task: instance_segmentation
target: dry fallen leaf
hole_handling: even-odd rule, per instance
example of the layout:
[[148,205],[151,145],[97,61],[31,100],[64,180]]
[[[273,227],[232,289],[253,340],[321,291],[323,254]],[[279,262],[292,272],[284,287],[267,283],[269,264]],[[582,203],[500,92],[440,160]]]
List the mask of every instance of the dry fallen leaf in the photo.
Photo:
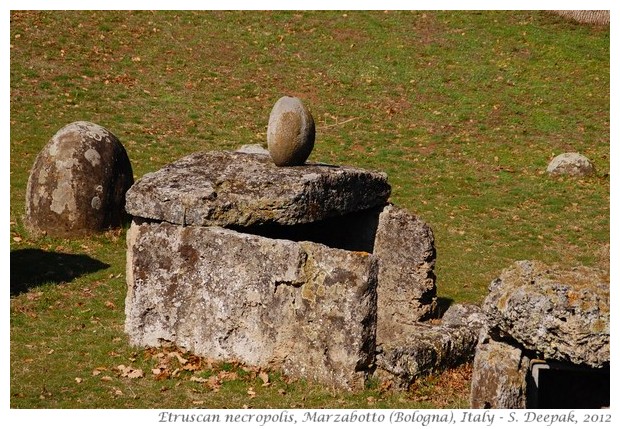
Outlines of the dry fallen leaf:
[[126,377],[131,379],[140,378],[144,376],[143,370],[130,367],[126,367],[126,366],[121,364],[117,366],[117,368],[120,372],[120,376],[122,377]]
[[112,377],[108,376],[104,376],[100,378],[102,379],[100,380],[105,381],[112,381]]
[[183,365],[187,363],[188,361],[188,360],[182,357],[177,351],[169,353],[170,358],[171,357],[176,357],[180,364]]
[[265,387],[270,385],[268,373],[261,371],[258,376],[263,381],[263,385],[261,386]]
[[238,373],[234,372],[225,371],[221,371],[218,375],[218,379],[228,381],[237,380],[239,376]]
[[251,388],[248,388],[247,393],[250,397],[250,398],[254,398],[256,396],[256,392],[254,391],[253,387],[249,387]]
[[143,370],[139,369],[133,369],[127,376],[127,377],[132,379],[141,378],[144,376]]
[[83,381],[82,378],[78,377],[75,378],[76,383],[78,383],[78,384],[82,382]]
[[185,364],[182,368],[183,370],[192,371],[198,371],[196,370],[200,369],[200,365],[197,363],[187,363],[189,364]]
[[210,378],[205,378],[193,376],[190,379],[190,381],[193,381],[206,384],[207,388],[208,387],[215,392],[219,391],[220,387],[221,387],[221,383],[220,379],[216,376],[212,376],[208,377]]

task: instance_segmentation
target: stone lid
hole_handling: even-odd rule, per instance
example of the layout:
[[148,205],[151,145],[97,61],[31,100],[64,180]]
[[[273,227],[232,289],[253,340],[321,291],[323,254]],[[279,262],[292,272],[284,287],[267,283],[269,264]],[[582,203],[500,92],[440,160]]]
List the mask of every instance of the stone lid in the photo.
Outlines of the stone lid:
[[499,329],[504,337],[510,337],[526,349],[537,353],[545,359],[568,361],[574,364],[585,364],[592,367],[601,367],[610,361],[610,301],[609,274],[595,268],[582,266],[567,271],[535,261],[517,261],[492,282],[489,288],[490,292],[483,305],[491,329]]
[[194,153],[165,166],[158,171],[146,174],[130,188],[126,195],[126,211],[133,216],[183,225],[222,226],[248,226],[266,224],[292,225],[317,221],[386,204],[391,190],[386,174],[356,168],[313,163],[292,167],[277,167],[268,155],[222,151]]

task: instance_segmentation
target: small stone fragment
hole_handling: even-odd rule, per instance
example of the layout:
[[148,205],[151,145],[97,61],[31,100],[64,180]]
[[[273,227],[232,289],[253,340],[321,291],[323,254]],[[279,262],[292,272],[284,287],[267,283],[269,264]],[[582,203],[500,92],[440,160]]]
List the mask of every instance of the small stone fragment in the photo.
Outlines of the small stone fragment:
[[275,104],[270,114],[267,133],[268,150],[276,166],[294,166],[303,165],[309,156],[314,146],[315,134],[315,127],[312,115],[299,98],[286,96],[279,99]]
[[441,321],[444,326],[453,327],[462,326],[466,326],[475,331],[479,331],[485,327],[487,323],[486,316],[480,306],[473,304],[454,304],[448,308],[442,317]]
[[389,382],[397,388],[402,389],[408,389],[415,380],[419,377],[460,365],[473,359],[478,337],[477,333],[465,326],[450,327],[446,326],[436,326],[425,323],[416,323],[400,329],[402,336],[398,342],[394,341],[380,347],[380,352],[377,356],[377,374],[383,382]]

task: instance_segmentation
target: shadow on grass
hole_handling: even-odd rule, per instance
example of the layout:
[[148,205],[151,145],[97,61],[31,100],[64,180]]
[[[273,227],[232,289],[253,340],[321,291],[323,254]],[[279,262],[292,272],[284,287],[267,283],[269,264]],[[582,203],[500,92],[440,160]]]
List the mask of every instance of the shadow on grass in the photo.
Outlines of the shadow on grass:
[[38,249],[31,248],[12,251],[10,255],[10,292],[11,296],[19,294],[39,285],[50,282],[68,282],[84,274],[94,272],[111,266],[86,255],[79,255],[45,251]]

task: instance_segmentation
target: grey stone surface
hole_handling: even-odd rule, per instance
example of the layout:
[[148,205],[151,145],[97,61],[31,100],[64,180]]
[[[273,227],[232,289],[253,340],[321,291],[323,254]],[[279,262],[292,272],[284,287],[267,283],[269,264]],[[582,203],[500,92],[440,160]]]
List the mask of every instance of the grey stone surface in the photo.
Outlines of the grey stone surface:
[[127,193],[126,209],[133,216],[150,219],[166,221],[180,225],[223,226],[233,225],[243,227],[255,225],[292,225],[308,223],[384,205],[391,193],[386,174],[349,167],[339,167],[320,164],[308,164],[300,167],[278,168],[264,155],[229,152],[198,152],[180,159],[155,172],[144,175]]
[[549,164],[547,168],[547,173],[553,176],[565,175],[570,176],[585,176],[594,174],[595,170],[594,167],[588,158],[578,153],[564,153],[555,157]]
[[506,337],[511,338],[527,350],[537,352],[542,358],[586,365],[596,368],[601,367],[610,361],[610,324],[609,273],[593,268],[580,267],[569,270],[561,270],[536,261],[518,261],[503,272],[490,286],[490,291],[483,306],[488,318],[489,328],[498,330]]
[[408,326],[408,332],[401,331],[400,343],[393,342],[387,345],[380,346],[380,352],[377,356],[377,375],[384,381],[391,381],[396,388],[407,389],[418,377],[450,368],[471,361],[473,357],[478,337],[478,333],[465,326],[450,327],[425,323],[419,323]]
[[133,345],[156,346],[161,340],[171,341],[200,355],[218,360],[235,359],[249,364],[276,368],[293,377],[303,377],[339,388],[352,389],[361,387],[374,362],[376,319],[376,290],[378,266],[376,257],[366,252],[353,252],[330,248],[316,243],[272,239],[233,231],[217,227],[180,226],[167,223],[134,222],[128,232],[126,319],[125,329]]
[[470,402],[471,408],[516,409],[525,408],[527,387],[526,376],[528,372],[530,360],[521,349],[507,343],[495,341],[488,336],[479,342],[476,349],[473,368]]
[[102,231],[108,228],[120,226],[124,216],[125,193],[133,183],[133,175],[131,165],[125,149],[117,138],[110,132],[97,124],[82,121],[69,124],[55,134],[37,156],[29,178],[26,193],[26,208],[25,225],[33,235],[48,235],[62,237],[74,237]]
[[243,145],[238,149],[235,151],[241,153],[256,154],[270,156],[269,151],[261,145],[259,144],[245,144],[247,145]]
[[315,126],[313,118],[310,112],[299,98],[284,96],[277,101],[271,111],[268,122],[267,135],[268,150],[274,163],[278,166],[295,166],[304,164],[312,151],[315,139]]
[[479,332],[488,325],[486,315],[480,306],[473,304],[454,304],[448,308],[440,320],[444,326],[451,327],[466,326],[475,332]]
[[390,204],[380,213],[374,246],[374,253],[379,259],[378,319],[377,342],[384,345],[399,343],[401,338],[411,325],[429,316],[433,310],[436,294],[434,270],[436,254],[432,230],[425,222],[404,210]]

